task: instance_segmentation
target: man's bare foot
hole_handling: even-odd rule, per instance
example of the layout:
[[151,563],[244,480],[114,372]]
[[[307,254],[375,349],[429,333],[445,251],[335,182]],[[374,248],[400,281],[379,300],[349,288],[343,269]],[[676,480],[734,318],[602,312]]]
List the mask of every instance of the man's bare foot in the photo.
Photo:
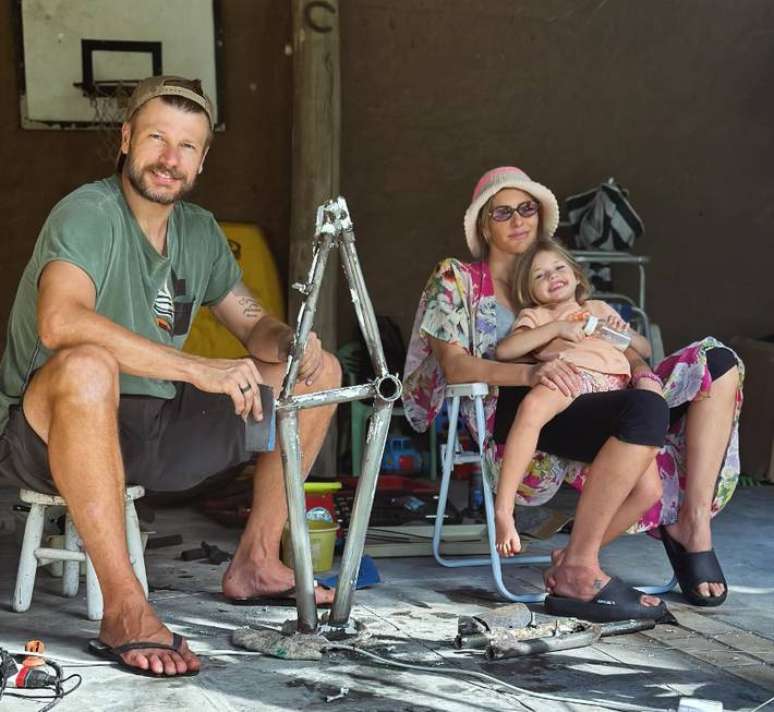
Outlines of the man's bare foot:
[[[665,527],[670,537],[682,545],[686,552],[693,553],[708,551],[712,550],[712,542],[709,510],[703,513],[696,513],[692,516],[686,509],[681,508],[678,521],[674,524]],[[719,582],[702,582],[695,587],[696,594],[705,598],[720,597],[725,593],[725,586]]]
[[[553,586],[550,592],[554,595],[586,602],[591,600],[610,582],[610,577],[598,567],[594,568],[569,564],[564,561],[567,555],[563,552],[561,556],[562,561],[552,569]],[[660,605],[661,601],[655,597],[643,594],[640,598],[641,604],[648,607]]]
[[[267,558],[259,562],[254,561],[238,550],[225,573],[222,582],[223,595],[227,598],[236,600],[260,597],[270,597],[292,589],[295,583],[293,570],[286,566],[277,558]],[[328,589],[321,587],[315,587],[315,599],[317,604],[331,604],[335,595],[335,589]]]
[[[170,646],[172,639],[172,633],[160,620],[149,603],[142,596],[138,599],[133,598],[125,598],[114,605],[108,606],[106,602],[99,635],[100,641],[111,648],[133,642],[151,641]],[[149,648],[129,651],[121,655],[122,660],[129,666],[150,671],[155,674],[172,677],[200,670],[200,661],[189,649],[184,641],[179,653],[171,650]]]
[[496,549],[501,556],[509,557],[513,556],[521,551],[521,547],[520,538],[515,525],[514,517],[512,512],[495,512],[496,536]]

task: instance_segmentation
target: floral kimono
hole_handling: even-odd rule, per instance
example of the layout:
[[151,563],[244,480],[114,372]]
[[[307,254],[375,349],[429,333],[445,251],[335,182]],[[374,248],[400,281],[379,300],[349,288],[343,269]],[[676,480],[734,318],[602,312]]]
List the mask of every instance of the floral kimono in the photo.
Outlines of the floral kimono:
[[[403,400],[406,416],[415,430],[422,432],[430,426],[443,405],[446,382],[437,360],[433,356],[428,337],[459,345],[475,357],[493,359],[497,342],[495,300],[492,278],[487,262],[467,263],[454,259],[448,259],[439,263],[429,280],[421,297],[410,340],[404,376]],[[685,486],[685,416],[671,426],[657,458],[663,489],[663,497],[630,529],[631,533],[644,531],[675,522]],[[654,370],[664,381],[664,395],[670,408],[707,396],[712,380],[706,366],[706,351],[725,346],[710,336],[682,349],[663,360]],[[588,471],[588,465],[537,451],[517,492],[517,503],[524,505],[540,505],[550,500],[564,481],[581,491]],[[732,496],[739,476],[738,423],[742,400],[743,363],[737,358],[740,375],[731,437],[721,469],[712,506],[713,515],[720,511]],[[497,387],[492,387],[484,402],[487,436],[486,460],[493,485],[497,482],[503,447],[494,444],[492,436],[497,399]],[[472,400],[463,399],[460,412],[468,428],[475,433],[475,418]]]

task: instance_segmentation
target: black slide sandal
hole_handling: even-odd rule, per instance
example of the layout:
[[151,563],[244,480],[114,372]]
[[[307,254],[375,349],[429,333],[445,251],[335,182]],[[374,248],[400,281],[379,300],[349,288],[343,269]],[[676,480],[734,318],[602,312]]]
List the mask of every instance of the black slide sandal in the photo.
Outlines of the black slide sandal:
[[[716,555],[713,549],[706,551],[693,553],[686,551],[682,545],[670,536],[663,524],[659,529],[662,542],[680,586],[683,597],[690,603],[698,606],[713,607],[721,605],[727,598],[728,586]],[[697,593],[696,588],[701,583],[721,583],[725,589],[721,596],[703,596]]]
[[659,620],[670,616],[663,600],[658,606],[645,606],[640,601],[642,593],[629,586],[617,577],[613,577],[601,591],[589,602],[556,595],[548,595],[544,602],[545,611],[552,615],[574,617],[593,622],[609,622],[633,619]]

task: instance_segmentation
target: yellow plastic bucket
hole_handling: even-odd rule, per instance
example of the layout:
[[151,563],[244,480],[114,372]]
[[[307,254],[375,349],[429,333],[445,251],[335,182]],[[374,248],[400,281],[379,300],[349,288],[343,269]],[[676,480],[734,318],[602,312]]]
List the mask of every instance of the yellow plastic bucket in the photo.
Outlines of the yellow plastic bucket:
[[[320,520],[306,520],[309,531],[313,568],[314,573],[329,571],[333,567],[334,549],[337,536],[338,524]],[[293,568],[293,552],[289,527],[286,525],[282,538],[281,546],[282,550],[282,561],[289,567]]]

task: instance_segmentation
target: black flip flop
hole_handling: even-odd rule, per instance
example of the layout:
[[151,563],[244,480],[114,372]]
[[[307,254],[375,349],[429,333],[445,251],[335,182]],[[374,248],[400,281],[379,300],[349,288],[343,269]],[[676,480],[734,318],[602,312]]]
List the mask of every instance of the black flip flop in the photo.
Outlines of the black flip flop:
[[121,656],[129,651],[146,649],[153,650],[167,650],[180,653],[184,640],[179,634],[173,633],[172,643],[168,645],[150,641],[130,642],[119,646],[111,647],[98,639],[93,639],[89,641],[87,650],[92,654],[103,659],[116,663],[124,670],[136,675],[157,678],[172,679],[180,677],[188,677],[198,675],[199,670],[191,670],[184,673],[177,673],[173,675],[159,674],[155,673],[149,669],[145,670],[126,663]]
[[640,601],[642,593],[629,586],[617,577],[613,577],[601,591],[589,602],[551,594],[545,597],[544,610],[551,615],[574,617],[593,622],[601,623],[633,619],[659,620],[670,615],[663,600],[658,606],[645,606]]
[[[292,587],[285,590],[269,594],[241,599],[225,598],[226,602],[232,605],[241,606],[269,606],[292,607],[296,607],[296,588]],[[317,608],[324,609],[330,609],[333,603],[323,603],[317,604]],[[319,587],[328,591],[330,587],[315,580],[315,587]]]
[[[659,529],[662,542],[680,586],[683,597],[690,603],[698,606],[713,607],[721,605],[727,598],[728,586],[716,555],[713,549],[701,552],[687,552],[683,546],[669,535],[666,527],[662,525]],[[725,589],[723,594],[719,596],[702,596],[695,590],[700,583],[721,583]]]

